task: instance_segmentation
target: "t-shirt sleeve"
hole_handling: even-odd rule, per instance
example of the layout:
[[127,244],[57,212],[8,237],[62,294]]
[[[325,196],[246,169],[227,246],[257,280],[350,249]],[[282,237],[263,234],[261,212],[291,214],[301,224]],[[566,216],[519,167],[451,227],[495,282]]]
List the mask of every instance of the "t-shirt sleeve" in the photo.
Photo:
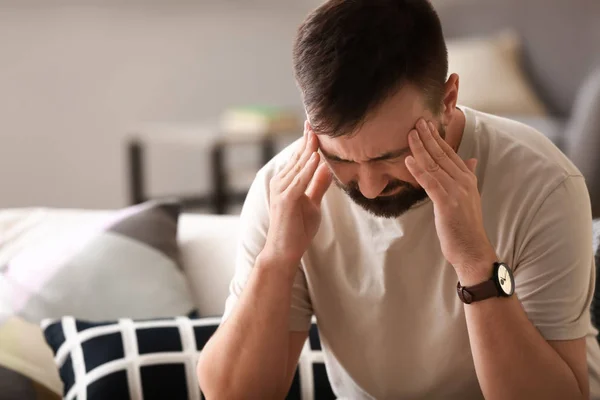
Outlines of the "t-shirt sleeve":
[[546,340],[570,340],[583,337],[588,333],[590,326],[590,304],[593,296],[595,276],[595,270],[592,243],[592,228],[589,196],[582,176],[569,176],[556,187],[533,213],[517,253],[514,274],[517,294],[529,318],[538,329]]
[[[229,295],[225,305],[225,310],[222,320],[228,318],[236,304],[253,270],[257,257],[265,245],[269,223],[269,183],[271,176],[264,167],[257,175],[247,195],[240,217],[240,233],[237,248],[235,271],[229,289]],[[299,266],[293,284],[291,310],[289,324],[290,331],[309,331],[313,312],[303,269]]]

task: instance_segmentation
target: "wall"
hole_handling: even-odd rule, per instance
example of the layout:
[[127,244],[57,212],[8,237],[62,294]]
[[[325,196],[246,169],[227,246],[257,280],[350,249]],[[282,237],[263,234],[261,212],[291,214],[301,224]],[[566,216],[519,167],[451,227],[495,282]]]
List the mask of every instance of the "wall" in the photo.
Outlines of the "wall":
[[[274,7],[262,2],[215,1],[211,0],[192,3],[163,1],[129,3],[89,1],[83,6],[56,1],[0,2],[0,163],[0,207],[33,206],[108,208],[124,206],[128,200],[123,141],[132,128],[150,122],[195,124],[215,118],[223,108],[231,104],[264,103],[300,106],[300,99],[292,78],[291,61],[291,42],[298,24],[314,4],[286,1]],[[182,181],[191,190],[205,183],[206,171],[189,170],[180,176],[162,175],[163,183]],[[188,153],[187,158],[201,159],[204,155]]]

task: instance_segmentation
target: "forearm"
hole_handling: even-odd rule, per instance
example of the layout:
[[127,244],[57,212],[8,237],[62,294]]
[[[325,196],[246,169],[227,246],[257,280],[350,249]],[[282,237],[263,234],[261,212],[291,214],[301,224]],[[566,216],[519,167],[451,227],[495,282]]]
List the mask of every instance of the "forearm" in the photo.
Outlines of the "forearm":
[[198,366],[198,376],[200,385],[209,398],[273,398],[282,389],[277,386],[285,382],[289,336],[289,320],[292,288],[294,275],[290,272],[296,270],[286,265],[277,265],[276,261],[260,255],[254,268],[235,308],[232,313],[207,344],[201,354]]
[[542,336],[529,320],[516,295],[509,298],[492,298],[479,302],[464,306],[472,353],[478,379],[486,400],[501,399],[584,399],[584,397],[573,372],[567,364]]

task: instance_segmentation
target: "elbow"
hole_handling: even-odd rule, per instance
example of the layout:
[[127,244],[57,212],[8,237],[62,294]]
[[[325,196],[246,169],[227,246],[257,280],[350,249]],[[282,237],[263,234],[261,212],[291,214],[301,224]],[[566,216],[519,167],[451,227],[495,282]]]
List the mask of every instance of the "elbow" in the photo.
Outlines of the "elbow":
[[230,393],[227,393],[227,384],[220,379],[215,369],[210,367],[210,362],[203,357],[203,353],[201,353],[197,364],[196,369],[198,383],[205,398],[208,399],[213,399],[222,398],[233,399],[237,398]]
[[233,370],[226,373],[215,368],[215,363],[201,354],[196,367],[197,378],[199,386],[205,399],[217,399],[240,400],[248,398],[248,390],[241,390],[236,383],[231,381],[231,375],[235,373]]
[[205,399],[215,399],[242,400],[250,398],[265,399],[278,399],[285,398],[285,395],[281,396],[278,389],[274,387],[264,387],[254,381],[250,381],[245,384],[240,384],[244,379],[237,380],[231,378],[236,375],[236,371],[220,371],[214,367],[216,365],[209,358],[201,353],[196,368],[198,383]]

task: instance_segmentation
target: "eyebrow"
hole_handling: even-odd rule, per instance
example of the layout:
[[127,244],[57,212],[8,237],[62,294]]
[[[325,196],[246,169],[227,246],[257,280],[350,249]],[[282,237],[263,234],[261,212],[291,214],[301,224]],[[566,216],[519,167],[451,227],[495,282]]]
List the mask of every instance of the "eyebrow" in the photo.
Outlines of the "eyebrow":
[[[410,152],[410,147],[406,147],[400,149],[384,153],[376,157],[370,158],[366,162],[371,162],[382,161],[397,158],[406,154]],[[325,158],[335,161],[352,163],[356,161],[344,159],[342,158],[327,152],[321,148],[320,150]]]

